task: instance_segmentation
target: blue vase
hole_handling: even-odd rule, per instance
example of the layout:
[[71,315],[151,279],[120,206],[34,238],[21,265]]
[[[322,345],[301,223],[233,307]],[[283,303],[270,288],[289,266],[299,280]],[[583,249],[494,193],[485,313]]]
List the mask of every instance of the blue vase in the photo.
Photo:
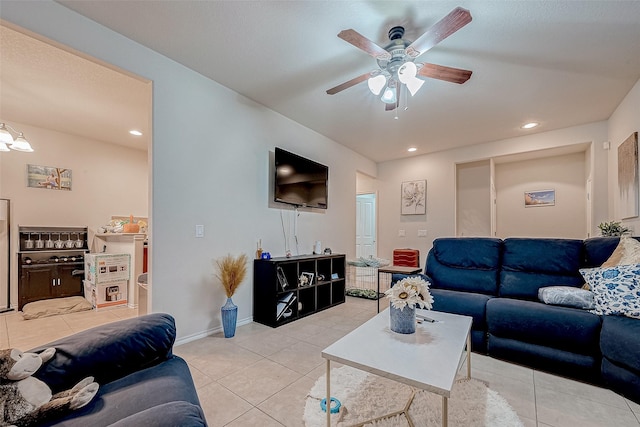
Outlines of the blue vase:
[[403,334],[410,334],[415,333],[416,327],[415,307],[411,307],[405,306],[402,310],[394,308],[391,304],[390,307],[390,329],[395,332]]
[[225,338],[232,338],[235,334],[237,319],[237,312],[238,308],[233,302],[229,296],[224,306],[221,307],[221,314],[224,333]]

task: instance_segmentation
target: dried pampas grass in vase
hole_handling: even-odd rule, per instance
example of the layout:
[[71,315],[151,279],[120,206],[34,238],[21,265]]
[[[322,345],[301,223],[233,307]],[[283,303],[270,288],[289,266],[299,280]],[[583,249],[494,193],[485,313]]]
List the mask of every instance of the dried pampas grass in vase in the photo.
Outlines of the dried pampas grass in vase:
[[224,287],[227,298],[225,305],[221,309],[221,314],[225,338],[229,338],[234,336],[237,322],[237,306],[232,302],[232,297],[237,289],[243,281],[246,275],[248,258],[244,253],[236,257],[229,254],[215,261],[217,271],[216,276],[220,281]]

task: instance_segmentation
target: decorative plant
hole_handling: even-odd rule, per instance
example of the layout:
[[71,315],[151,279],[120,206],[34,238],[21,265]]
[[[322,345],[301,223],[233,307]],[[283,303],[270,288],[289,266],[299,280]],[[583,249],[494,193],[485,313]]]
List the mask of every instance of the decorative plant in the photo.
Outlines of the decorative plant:
[[236,258],[229,254],[222,258],[215,261],[217,272],[216,276],[221,282],[225,290],[227,297],[231,298],[246,276],[247,265],[247,256],[243,253]]
[[405,306],[412,307],[418,306],[421,308],[432,309],[433,298],[428,289],[429,284],[422,278],[416,276],[412,276],[407,278],[403,279],[398,282],[391,288],[385,292],[386,297],[390,300],[393,307],[400,310],[404,309]]
[[630,231],[628,228],[621,225],[621,222],[612,221],[608,222],[603,222],[598,225],[599,230],[600,229],[602,236],[620,236],[625,233]]

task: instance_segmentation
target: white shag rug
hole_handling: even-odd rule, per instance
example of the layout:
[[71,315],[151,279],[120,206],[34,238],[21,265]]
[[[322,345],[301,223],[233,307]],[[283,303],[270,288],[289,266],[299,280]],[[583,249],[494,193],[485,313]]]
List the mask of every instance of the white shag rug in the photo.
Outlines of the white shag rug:
[[[420,427],[442,426],[442,397],[436,394],[416,389],[407,385],[346,366],[331,369],[331,396],[338,399],[342,405],[339,413],[331,414],[331,425],[339,427],[357,425],[383,427],[415,426]],[[518,427],[524,425],[516,413],[503,397],[480,381],[462,379],[455,383],[448,402],[448,425],[452,427]],[[319,427],[326,426],[326,414],[320,407],[320,401],[326,397],[326,375],[322,375],[311,389],[306,400],[303,419],[306,427]],[[396,414],[387,418],[375,419],[395,412]]]

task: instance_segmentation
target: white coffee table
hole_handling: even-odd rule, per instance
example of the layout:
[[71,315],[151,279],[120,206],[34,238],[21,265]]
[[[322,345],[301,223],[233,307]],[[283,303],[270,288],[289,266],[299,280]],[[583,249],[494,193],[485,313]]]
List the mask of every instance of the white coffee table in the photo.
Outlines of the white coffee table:
[[330,362],[334,361],[440,395],[442,396],[442,425],[446,427],[448,423],[448,400],[458,371],[461,366],[466,347],[467,378],[470,378],[471,366],[470,354],[471,342],[470,333],[472,321],[471,317],[433,311],[417,310],[417,315],[423,315],[435,320],[435,323],[425,322],[418,324],[414,334],[400,334],[391,331],[389,327],[389,310],[387,309],[323,350],[322,357],[326,359],[327,419],[327,426],[330,426]]

